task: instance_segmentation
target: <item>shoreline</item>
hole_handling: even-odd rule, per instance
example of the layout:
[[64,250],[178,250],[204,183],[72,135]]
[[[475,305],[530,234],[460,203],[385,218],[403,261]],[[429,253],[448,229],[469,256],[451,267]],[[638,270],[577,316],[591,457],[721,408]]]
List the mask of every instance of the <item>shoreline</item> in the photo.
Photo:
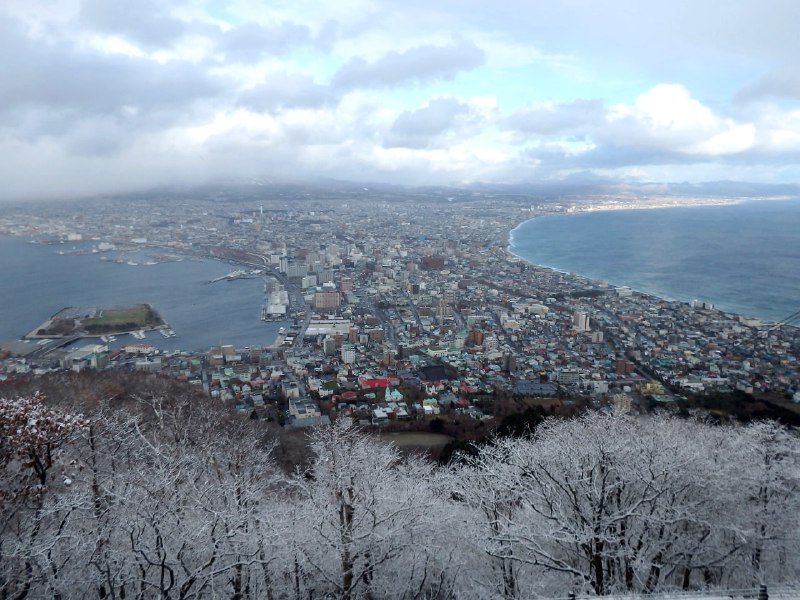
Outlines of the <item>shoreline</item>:
[[[770,197],[768,198],[731,198],[707,202],[696,202],[665,203],[641,205],[597,205],[573,206],[569,209],[559,212],[540,213],[530,217],[518,223],[504,234],[504,238],[507,242],[504,247],[504,251],[510,260],[521,261],[532,266],[552,271],[570,277],[580,277],[594,284],[605,283],[610,291],[619,288],[630,288],[632,292],[664,302],[677,302],[685,304],[691,304],[692,300],[683,300],[671,297],[664,293],[646,291],[630,285],[612,283],[610,280],[586,275],[578,271],[570,271],[560,268],[535,262],[516,253],[513,249],[515,232],[526,223],[542,218],[554,216],[574,216],[587,213],[633,210],[647,210],[677,208],[699,208],[713,206],[732,206],[757,202],[770,202],[791,201],[800,202],[797,198],[789,197]],[[782,322],[780,320],[719,308],[716,301],[709,299],[714,305],[713,311],[734,315],[740,318],[756,320],[761,322],[761,326],[775,325]],[[788,327],[797,327],[792,324]]]
[[721,198],[717,199],[707,198],[674,198],[672,202],[660,201],[652,204],[642,203],[641,199],[628,204],[616,203],[570,205],[565,211],[540,213],[530,217],[518,223],[503,235],[503,239],[507,240],[508,247],[512,244],[514,231],[529,221],[545,217],[560,216],[575,216],[587,213],[622,211],[654,210],[676,208],[695,208],[733,206],[750,203],[761,202],[773,202],[796,201],[800,203],[800,199],[786,196],[775,197],[741,198]]
[[[74,305],[93,304],[99,297],[88,293],[84,299],[62,298],[64,304],[52,306],[47,303],[46,310],[32,311],[7,307],[9,317],[2,323],[8,331],[0,337],[0,341],[22,342],[27,340],[33,343],[46,339],[57,341],[74,338],[99,344],[103,334],[119,338],[112,349],[123,343],[144,343],[152,345],[160,350],[202,353],[221,341],[233,344],[237,347],[254,346],[264,347],[274,345],[280,324],[276,322],[264,323],[259,318],[260,300],[263,286],[257,279],[241,281],[239,285],[249,284],[244,289],[253,289],[253,293],[244,295],[245,300],[232,305],[237,312],[231,325],[224,313],[210,313],[204,302],[198,302],[202,317],[216,333],[212,337],[206,333],[206,329],[196,328],[192,318],[186,316],[196,309],[187,303],[179,306],[179,314],[171,314],[170,299],[186,296],[163,290],[172,285],[171,279],[162,279],[157,269],[152,276],[146,268],[139,277],[150,280],[154,277],[160,282],[153,293],[135,294],[129,298],[135,302],[146,296],[147,303],[157,307],[163,323],[153,327],[145,326],[130,330],[118,330],[98,332],[77,331],[70,336],[36,335],[37,331],[68,303]],[[169,250],[182,258],[182,262],[166,261],[151,268],[178,269],[183,264],[191,264],[193,269],[199,273],[197,281],[192,280],[192,285],[205,281],[230,270],[230,261],[222,258],[196,255],[190,252],[180,252],[164,246],[150,246],[149,251]],[[47,245],[30,244],[31,235],[26,233],[1,232],[0,240],[12,244],[24,244],[24,251],[36,252],[37,260],[50,262],[71,258],[80,261],[79,265],[94,265],[99,258],[92,254],[76,257],[63,256],[49,252]],[[97,262],[106,266],[114,279],[128,279],[125,270],[129,268],[126,264],[113,261]],[[104,293],[101,302],[113,306],[124,304],[129,297]],[[171,329],[177,333],[174,337],[162,336],[159,331]],[[254,306],[252,322],[248,318],[251,311],[243,312],[249,303]],[[143,329],[146,334],[145,339],[140,339],[134,334]],[[38,305],[17,300],[19,305]],[[202,263],[209,264],[208,268],[203,268]],[[10,244],[7,248],[17,248]]]

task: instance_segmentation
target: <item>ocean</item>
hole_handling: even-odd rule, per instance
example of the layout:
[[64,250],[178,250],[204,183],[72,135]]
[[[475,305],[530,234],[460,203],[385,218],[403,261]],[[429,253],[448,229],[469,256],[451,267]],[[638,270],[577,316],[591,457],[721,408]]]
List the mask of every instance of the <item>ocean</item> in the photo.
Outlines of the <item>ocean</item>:
[[[25,335],[62,308],[70,306],[117,306],[150,303],[175,331],[176,337],[167,339],[157,332],[147,332],[144,341],[128,336],[119,336],[112,348],[131,342],[148,343],[162,349],[192,351],[204,351],[221,342],[239,347],[272,344],[284,322],[261,322],[260,313],[264,298],[264,281],[261,277],[211,283],[207,281],[241,268],[218,261],[186,258],[180,261],[148,264],[158,250],[73,255],[57,253],[92,248],[88,243],[45,245],[31,244],[24,237],[0,237],[0,341],[16,340]],[[113,262],[120,257],[123,263]]]
[[653,209],[601,211],[540,217],[522,223],[511,232],[509,252],[532,263],[605,281],[612,285],[623,286],[671,300],[689,301],[697,299],[713,303],[722,310],[779,322],[800,308],[800,200],[767,201],[754,200],[737,204]]

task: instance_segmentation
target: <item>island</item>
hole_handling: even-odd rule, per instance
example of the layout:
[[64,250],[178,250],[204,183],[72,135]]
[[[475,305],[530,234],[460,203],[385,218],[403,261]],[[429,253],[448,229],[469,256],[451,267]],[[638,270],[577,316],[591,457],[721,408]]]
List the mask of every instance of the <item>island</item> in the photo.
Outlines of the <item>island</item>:
[[148,304],[137,304],[132,306],[110,307],[67,307],[62,309],[26,336],[30,339],[75,337],[87,337],[120,334],[162,328],[167,326],[161,316]]

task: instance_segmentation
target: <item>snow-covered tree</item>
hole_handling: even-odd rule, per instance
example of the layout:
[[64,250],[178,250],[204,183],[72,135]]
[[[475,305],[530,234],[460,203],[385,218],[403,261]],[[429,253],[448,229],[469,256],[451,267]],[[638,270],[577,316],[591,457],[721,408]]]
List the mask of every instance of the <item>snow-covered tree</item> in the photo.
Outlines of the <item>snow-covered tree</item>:
[[5,593],[26,595],[37,585],[55,597],[65,561],[55,540],[49,539],[47,525],[52,522],[57,530],[59,542],[69,541],[63,533],[68,526],[73,513],[70,503],[61,499],[57,493],[72,482],[67,478],[58,481],[53,473],[64,467],[63,449],[77,433],[88,424],[82,416],[48,408],[44,395],[37,393],[32,396],[13,398],[0,398],[0,507],[2,514],[0,525],[0,587]]
[[749,573],[746,584],[765,583],[784,580],[796,573],[800,565],[797,558],[800,554],[800,442],[796,435],[777,423],[771,421],[753,423],[739,430],[732,455],[737,467],[735,483],[741,494],[738,515],[740,526],[746,537],[746,551],[739,573]]
[[333,426],[316,429],[310,436],[315,459],[309,471],[298,473],[293,481],[300,520],[296,535],[308,578],[318,593],[343,598],[427,598],[448,595],[452,584],[447,569],[448,549],[436,535],[436,529],[445,525],[444,503],[432,493],[433,466],[421,460],[401,457],[395,448],[361,433],[341,419]]
[[0,591],[5,597],[100,598],[358,598],[520,598],[577,591],[602,594],[787,582],[798,572],[800,450],[795,433],[773,423],[723,427],[667,416],[637,418],[590,413],[572,420],[548,420],[526,439],[497,439],[457,465],[444,470],[419,457],[411,457],[343,422],[313,430],[308,438],[313,456],[309,467],[287,476],[273,466],[273,443],[260,423],[239,419],[217,406],[159,397],[155,388],[123,410],[111,410],[98,398],[89,418],[49,405],[41,395],[0,401]]
[[[495,557],[509,583],[509,560],[563,575],[562,584],[602,595],[617,591],[651,591],[678,585],[679,578],[702,557],[703,564],[719,565],[732,555],[730,548],[701,547],[703,540],[718,542],[728,526],[710,517],[727,503],[730,490],[716,465],[713,447],[706,438],[710,427],[662,416],[642,420],[592,413],[570,421],[550,420],[529,440],[502,440],[485,448],[473,464],[471,495],[485,511],[486,550]],[[504,585],[504,594],[513,595],[513,586]]]

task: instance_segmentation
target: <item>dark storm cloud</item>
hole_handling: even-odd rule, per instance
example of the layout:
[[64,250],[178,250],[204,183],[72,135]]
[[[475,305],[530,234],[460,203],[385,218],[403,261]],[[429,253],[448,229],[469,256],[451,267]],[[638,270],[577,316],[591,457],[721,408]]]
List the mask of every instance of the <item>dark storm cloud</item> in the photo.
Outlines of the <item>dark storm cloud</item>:
[[334,87],[347,89],[357,87],[389,87],[408,82],[424,82],[439,79],[451,79],[460,71],[472,69],[484,64],[486,57],[485,52],[471,42],[460,40],[446,46],[423,45],[403,52],[391,52],[374,62],[368,64],[363,58],[354,58],[340,68],[333,79]]
[[120,35],[149,48],[168,46],[186,32],[186,24],[170,15],[168,8],[171,3],[154,0],[82,0],[80,18],[83,25],[100,32]]
[[605,115],[605,108],[603,102],[599,100],[577,100],[572,102],[560,103],[544,106],[534,106],[524,107],[516,111],[503,121],[502,125],[507,129],[528,134],[549,135],[582,129],[602,123]]
[[389,147],[423,148],[428,146],[433,138],[440,134],[445,132],[454,126],[459,116],[468,112],[469,108],[466,104],[454,98],[438,98],[430,101],[428,105],[417,110],[404,112],[397,118],[392,126],[384,146]]
[[312,108],[321,106],[331,99],[331,93],[329,87],[315,83],[313,78],[306,75],[282,71],[271,73],[266,76],[264,83],[243,93],[238,101],[240,105],[258,112],[270,112],[282,108]]
[[288,22],[269,26],[265,26],[254,23],[248,23],[220,34],[218,45],[219,49],[226,54],[226,59],[235,62],[255,62],[265,56],[283,54],[297,47],[312,43],[310,28],[306,26]]

